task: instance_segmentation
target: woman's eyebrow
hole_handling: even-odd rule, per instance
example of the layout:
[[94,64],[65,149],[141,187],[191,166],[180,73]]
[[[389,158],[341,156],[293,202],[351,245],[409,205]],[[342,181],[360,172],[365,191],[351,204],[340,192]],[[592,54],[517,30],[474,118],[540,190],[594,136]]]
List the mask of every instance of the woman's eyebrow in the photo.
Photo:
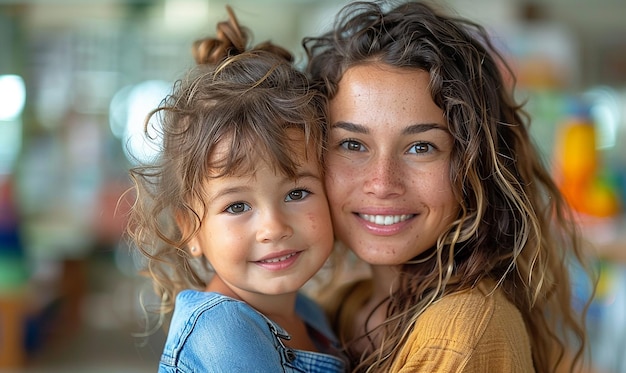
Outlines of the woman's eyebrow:
[[443,131],[447,131],[447,129],[440,124],[436,123],[420,123],[418,124],[414,124],[407,127],[403,129],[402,133],[405,134],[416,134],[425,132],[434,129],[442,130]]
[[370,130],[366,127],[362,125],[349,122],[341,121],[339,121],[332,124],[332,129],[338,128],[351,132],[363,134],[368,134]]
[[[443,125],[436,123],[419,123],[408,126],[402,130],[403,134],[413,134],[422,133],[434,129],[438,129],[444,131],[448,131]],[[365,126],[350,122],[340,121],[332,124],[332,129],[339,128],[350,132],[364,134],[369,134],[369,129]]]

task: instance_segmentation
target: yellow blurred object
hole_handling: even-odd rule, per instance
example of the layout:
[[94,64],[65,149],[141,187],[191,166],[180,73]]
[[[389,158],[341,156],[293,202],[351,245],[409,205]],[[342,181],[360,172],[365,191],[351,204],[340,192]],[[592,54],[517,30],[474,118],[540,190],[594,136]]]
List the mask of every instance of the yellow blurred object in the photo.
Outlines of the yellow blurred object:
[[620,211],[620,205],[619,200],[614,190],[608,185],[599,181],[597,181],[592,183],[584,199],[585,203],[585,212],[593,216],[602,217],[608,217],[617,215]]
[[573,108],[574,113],[565,120],[558,130],[555,151],[555,175],[562,193],[573,209],[581,213],[596,217],[609,217],[617,215],[620,211],[620,203],[616,192],[610,185],[599,178],[600,161],[596,145],[597,134],[595,125],[586,115],[582,114],[582,104],[578,103]]
[[562,168],[563,178],[569,183],[579,184],[586,183],[595,172],[597,167],[596,138],[596,132],[593,124],[576,118],[568,123],[563,127],[561,132],[563,152],[562,157]]

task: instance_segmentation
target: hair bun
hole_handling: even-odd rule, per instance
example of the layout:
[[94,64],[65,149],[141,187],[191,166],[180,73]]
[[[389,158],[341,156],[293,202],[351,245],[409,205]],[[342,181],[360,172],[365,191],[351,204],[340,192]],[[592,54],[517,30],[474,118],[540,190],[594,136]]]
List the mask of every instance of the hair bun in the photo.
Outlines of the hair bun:
[[193,43],[192,52],[194,58],[197,64],[217,64],[229,55],[243,53],[246,48],[248,36],[247,30],[240,26],[231,7],[227,5],[226,8],[229,15],[229,21],[219,22],[217,26],[217,36],[214,38],[206,38],[198,40]]
[[293,62],[294,60],[293,55],[287,50],[279,46],[268,41],[262,43],[255,46],[252,50],[260,50],[269,52],[275,55],[284,59],[288,62]]

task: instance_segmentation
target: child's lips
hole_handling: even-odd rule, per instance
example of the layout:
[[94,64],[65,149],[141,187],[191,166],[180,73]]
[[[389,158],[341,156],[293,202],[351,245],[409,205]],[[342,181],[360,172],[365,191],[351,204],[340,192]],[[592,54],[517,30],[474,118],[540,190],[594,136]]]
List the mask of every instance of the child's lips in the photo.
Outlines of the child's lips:
[[275,263],[279,262],[284,261],[298,254],[298,252],[292,252],[284,255],[267,257],[256,262],[260,263]]
[[276,254],[276,253],[254,262],[254,263],[263,268],[272,271],[276,271],[285,269],[291,267],[297,260],[300,256],[303,251],[288,251],[290,252]]

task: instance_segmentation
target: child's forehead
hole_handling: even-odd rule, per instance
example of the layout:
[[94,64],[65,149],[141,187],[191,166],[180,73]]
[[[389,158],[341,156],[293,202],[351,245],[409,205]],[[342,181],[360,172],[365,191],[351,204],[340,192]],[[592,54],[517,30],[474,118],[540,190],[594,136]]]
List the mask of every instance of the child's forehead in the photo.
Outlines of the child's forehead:
[[[267,141],[262,141],[262,138],[248,139],[250,141],[241,141],[237,134],[233,133],[223,137],[215,143],[209,155],[209,170],[212,176],[247,176],[259,169],[267,166],[279,173],[286,162],[297,164],[302,164],[310,157],[316,158],[316,151],[312,141],[306,141],[304,130],[297,128],[287,128],[284,133],[285,137],[280,141],[273,142]],[[288,159],[280,159],[277,150],[278,147]]]
[[245,148],[246,153],[262,156],[266,156],[268,152],[271,153],[273,148],[280,147],[295,157],[302,157],[306,149],[312,141],[307,141],[304,130],[296,127],[283,128],[283,134],[275,134],[275,136],[260,136],[256,135],[251,131],[244,134],[240,132],[232,131],[225,135],[215,142],[210,156],[218,159],[228,157],[234,153],[243,152],[237,145],[245,144],[250,145]]

